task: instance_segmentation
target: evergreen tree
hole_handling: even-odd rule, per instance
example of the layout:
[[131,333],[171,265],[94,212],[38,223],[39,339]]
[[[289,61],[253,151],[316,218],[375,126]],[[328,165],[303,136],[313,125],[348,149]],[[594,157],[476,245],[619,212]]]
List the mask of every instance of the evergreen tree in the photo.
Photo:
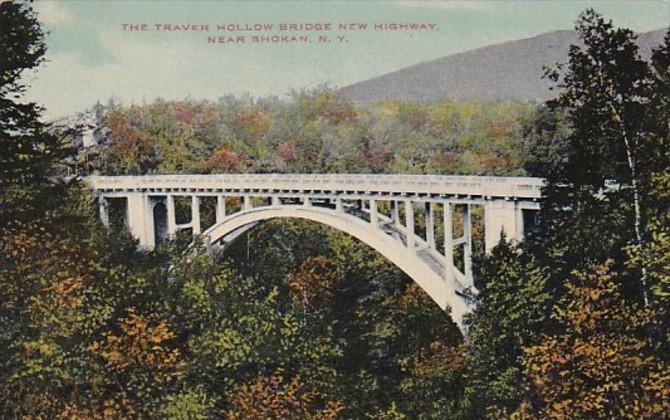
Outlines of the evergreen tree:
[[[0,226],[4,225],[9,219],[19,217],[32,207],[31,199],[35,199],[34,195],[45,191],[33,188],[43,182],[53,169],[55,163],[69,155],[71,151],[60,138],[47,132],[47,126],[39,120],[42,110],[37,104],[19,102],[26,87],[20,79],[24,71],[36,68],[43,61],[46,50],[44,39],[45,35],[31,7],[21,2],[5,1],[0,4],[0,48],[3,52],[0,56]],[[42,194],[43,198],[50,194]]]

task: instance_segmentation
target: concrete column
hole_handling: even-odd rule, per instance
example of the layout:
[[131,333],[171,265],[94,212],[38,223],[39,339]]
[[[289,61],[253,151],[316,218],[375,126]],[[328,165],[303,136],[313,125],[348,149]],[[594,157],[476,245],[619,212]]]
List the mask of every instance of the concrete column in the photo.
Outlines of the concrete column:
[[464,273],[466,280],[471,283],[467,285],[473,285],[472,262],[472,242],[471,209],[471,204],[466,204],[463,217],[463,228],[465,240],[464,249],[463,256],[464,254]]
[[277,196],[272,196],[271,199],[271,205],[274,206],[280,206],[281,204],[280,198]]
[[311,206],[311,200],[308,196],[304,196],[303,201],[303,206],[307,207]]
[[335,201],[336,212],[340,213],[344,212],[342,199],[340,198],[336,198]]
[[194,236],[201,234],[200,206],[200,197],[192,194],[191,198],[192,228],[192,232]]
[[137,193],[128,194],[127,201],[127,217],[128,227],[133,237],[137,239],[141,248],[148,249],[153,249],[155,245],[153,218],[153,211],[148,195]]
[[[485,252],[490,252],[499,242],[502,234],[504,234],[507,240],[519,240],[523,234],[523,226],[522,215],[517,214],[517,209],[513,201],[497,200],[487,202],[484,207],[485,243]],[[519,214],[522,211],[518,209]]]
[[399,205],[398,201],[394,200],[392,201],[391,202],[392,208],[391,212],[391,216],[393,223],[397,225],[400,224],[399,209]]
[[99,216],[103,225],[105,228],[109,228],[109,211],[108,213],[109,204],[108,200],[104,197],[99,195],[98,199],[99,211]]
[[373,226],[378,226],[379,222],[377,203],[375,199],[371,199],[370,201],[369,199],[369,207],[370,221]]
[[243,195],[242,209],[243,211],[250,210],[252,209],[251,198],[250,196],[246,195],[244,197]]
[[450,202],[445,202],[443,207],[444,225],[444,245],[446,264],[446,278],[448,282],[454,279],[454,258],[453,251],[454,253],[453,236],[453,206]]
[[435,243],[434,226],[434,212],[433,203],[427,202],[424,207],[425,222],[426,234],[426,241],[430,249],[435,249],[436,247]]
[[176,237],[177,228],[176,221],[175,203],[173,195],[167,195],[166,198],[167,222],[167,232],[168,238],[173,239]]
[[414,210],[412,201],[406,199],[404,202],[405,209],[406,223],[405,227],[407,248],[411,250],[415,250],[415,240],[414,217]]
[[217,196],[216,213],[215,219],[217,224],[222,222],[225,218],[226,211],[226,207],[225,196],[219,195]]

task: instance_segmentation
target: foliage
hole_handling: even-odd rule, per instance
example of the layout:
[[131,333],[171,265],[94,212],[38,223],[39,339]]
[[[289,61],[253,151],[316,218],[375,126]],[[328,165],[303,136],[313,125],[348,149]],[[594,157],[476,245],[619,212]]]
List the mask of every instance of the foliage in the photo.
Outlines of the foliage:
[[665,310],[668,306],[670,295],[670,229],[664,225],[661,226],[655,225],[650,229],[650,237],[648,242],[644,248],[635,248],[631,249],[632,256],[631,261],[635,265],[645,267],[649,276],[650,284],[650,289],[654,297],[654,303],[661,310]]
[[106,416],[112,415],[135,416],[149,413],[145,411],[151,399],[160,397],[167,391],[163,386],[171,381],[178,380],[182,376],[184,364],[180,350],[174,344],[176,335],[165,321],[151,322],[146,316],[138,315],[134,308],[128,308],[127,316],[117,321],[118,333],[109,331],[102,333],[101,341],[93,341],[89,346],[89,351],[100,357],[99,375],[103,386],[115,393],[105,403],[106,408],[104,412]]
[[647,338],[647,329],[650,325],[651,313],[627,302],[621,295],[615,273],[610,272],[611,263],[601,266],[595,266],[582,273],[575,273],[574,283],[567,285],[567,293],[552,313],[560,327],[556,334],[538,336],[535,344],[525,349],[524,366],[529,377],[533,381],[537,395],[537,414],[543,418],[662,418],[670,408],[670,366],[656,356]]
[[259,377],[250,383],[242,383],[233,394],[230,403],[232,408],[227,411],[225,417],[232,420],[239,419],[295,418],[306,419],[335,419],[342,408],[342,404],[337,401],[323,401],[324,397],[318,391],[302,382],[299,376],[284,379],[283,371],[279,370],[268,377]]
[[520,104],[443,102],[431,105],[385,102],[362,107],[342,101],[332,89],[320,88],[309,91],[294,92],[289,99],[280,101],[273,98],[252,99],[227,97],[217,103],[189,101],[156,101],[150,104],[127,107],[109,106],[104,111],[104,123],[110,129],[102,150],[102,159],[97,169],[109,174],[138,173],[180,173],[294,172],[453,173],[492,175],[521,174],[525,158],[519,139],[522,132],[522,122],[532,114],[532,106]]
[[[288,99],[223,96],[218,102],[158,100],[146,105],[97,107],[109,130],[92,168],[108,174],[143,173],[331,172],[520,175],[526,171],[549,178],[542,232],[522,247],[501,242],[478,266],[476,311],[467,319],[467,339],[418,286],[378,254],[346,234],[305,221],[270,220],[244,235],[222,253],[198,243],[169,242],[151,252],[140,251],[120,222],[107,231],[98,225],[95,200],[78,181],[48,182],[68,150],[38,122],[39,107],[9,98],[21,92],[20,73],[39,64],[45,51],[44,36],[29,6],[6,1],[0,4],[0,26],[18,29],[0,34],[5,53],[0,71],[0,144],[3,148],[0,202],[0,417],[12,418],[498,418],[506,416],[552,418],[661,418],[670,410],[668,279],[670,201],[668,101],[668,43],[654,52],[651,64],[639,59],[632,32],[616,28],[589,10],[577,22],[583,45],[572,47],[557,100],[539,109],[529,104],[435,102],[427,104],[388,101],[362,106],[343,101],[328,87],[292,92]],[[647,307],[641,306],[640,279],[644,278],[653,299]],[[213,219],[211,206],[203,204],[204,218]]]
[[[545,251],[547,259],[552,260],[556,274],[555,281],[565,278],[572,269],[582,269],[589,264],[611,258],[620,268],[628,256],[622,251],[626,245],[635,244],[640,246],[647,240],[647,223],[654,204],[650,192],[654,173],[670,164],[667,153],[667,137],[663,140],[662,134],[667,131],[667,111],[662,112],[658,95],[660,88],[652,69],[655,65],[659,67],[665,46],[660,47],[650,65],[640,57],[635,34],[629,29],[618,28],[590,8],[580,15],[576,29],[583,44],[570,46],[568,63],[547,73],[560,91],[557,99],[549,102],[549,108],[565,116],[570,133],[558,133],[556,124],[544,126],[558,134],[559,139],[547,150],[558,155],[548,161],[554,165],[544,170],[548,182],[544,215],[546,226]],[[642,274],[635,275],[637,284],[627,280],[629,296],[649,302],[646,271],[638,267]]]
[[[333,392],[344,405],[341,414],[344,418],[365,418],[387,410],[395,403],[396,409],[414,417],[437,418],[455,413],[453,396],[460,394],[462,388],[459,371],[460,335],[453,324],[432,302],[423,291],[380,256],[347,235],[311,223],[292,221],[272,221],[258,228],[247,240],[251,241],[248,258],[254,263],[242,268],[276,286],[287,294],[282,299],[287,307],[301,314],[301,324],[317,334],[330,333],[337,341],[340,353],[337,359],[337,378]],[[453,356],[455,360],[447,372],[440,363]],[[423,394],[432,398],[418,399],[413,396]],[[321,238],[317,244],[313,238]],[[244,253],[239,259],[246,260]]]
[[0,49],[4,52],[0,57],[0,151],[0,227],[11,220],[25,215],[38,201],[38,191],[34,188],[36,184],[44,183],[46,177],[52,172],[54,165],[72,152],[59,138],[47,132],[47,126],[39,120],[42,109],[35,104],[19,102],[25,87],[19,80],[24,71],[35,68],[42,62],[46,49],[43,32],[31,8],[22,3],[10,1],[0,3]]
[[483,418],[493,412],[501,410],[515,410],[529,386],[524,377],[520,365],[523,349],[544,326],[550,298],[547,282],[547,274],[531,256],[512,245],[501,242],[481,264],[479,279],[480,286],[476,310],[465,320],[468,331],[466,370],[467,384],[463,409],[471,418]]
[[327,258],[320,256],[306,259],[288,278],[287,282],[295,299],[307,308],[308,307],[317,309],[331,306],[335,291],[334,287],[338,279],[336,268]]
[[[532,385],[515,414],[554,418],[660,418],[667,412],[667,313],[661,302],[654,302],[663,288],[665,267],[664,222],[667,218],[667,198],[662,187],[668,165],[668,107],[662,93],[667,75],[667,43],[656,50],[650,64],[640,59],[634,35],[630,30],[616,28],[591,9],[581,15],[576,28],[584,45],[571,47],[566,70],[561,76],[557,70],[550,75],[561,90],[535,132],[544,142],[544,148],[558,156],[541,159],[549,165],[543,170],[548,178],[547,199],[544,214],[545,231],[535,244],[536,253],[551,272],[552,300],[559,302],[553,310],[552,321],[524,350],[524,365],[526,377]],[[565,131],[558,122],[563,117],[570,128]]]

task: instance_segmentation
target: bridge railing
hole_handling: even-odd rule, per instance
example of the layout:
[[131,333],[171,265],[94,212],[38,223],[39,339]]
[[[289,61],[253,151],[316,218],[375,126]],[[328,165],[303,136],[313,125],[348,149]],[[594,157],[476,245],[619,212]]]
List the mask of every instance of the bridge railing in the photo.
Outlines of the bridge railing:
[[282,191],[291,190],[299,191],[350,192],[413,195],[454,195],[537,200],[541,198],[544,181],[538,178],[522,177],[488,177],[466,176],[416,175],[404,175],[312,174],[223,174],[221,175],[154,175],[132,176],[92,176],[87,178],[87,182],[96,190],[142,191],[146,190],[167,191],[174,190],[197,191],[210,190],[214,191],[233,190]]

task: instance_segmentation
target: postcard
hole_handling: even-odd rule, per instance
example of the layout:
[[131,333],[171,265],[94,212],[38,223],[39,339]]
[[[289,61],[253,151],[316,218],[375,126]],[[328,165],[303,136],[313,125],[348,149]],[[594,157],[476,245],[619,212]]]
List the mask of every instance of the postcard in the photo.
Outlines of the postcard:
[[511,418],[665,418],[670,410],[670,279],[670,102],[670,2],[661,0],[404,0],[370,1],[0,0],[0,418],[452,419]]

